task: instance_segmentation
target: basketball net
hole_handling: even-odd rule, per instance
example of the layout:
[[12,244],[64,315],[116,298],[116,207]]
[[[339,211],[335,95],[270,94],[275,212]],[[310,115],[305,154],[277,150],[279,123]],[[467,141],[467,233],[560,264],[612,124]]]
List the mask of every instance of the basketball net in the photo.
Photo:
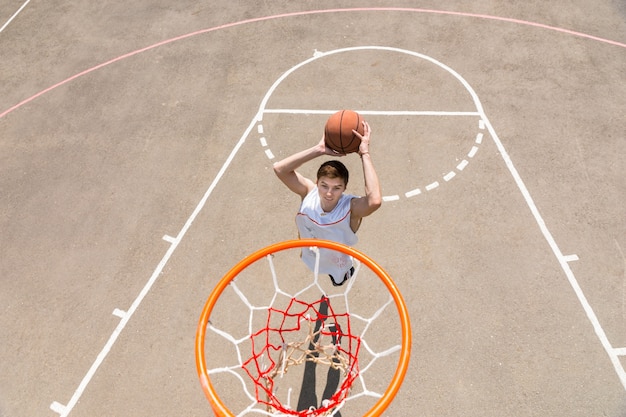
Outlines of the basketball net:
[[[385,273],[385,284],[390,291],[388,299],[367,317],[349,311],[349,295],[358,281],[364,261],[369,268],[379,267],[368,258],[352,249],[332,242],[313,240],[299,240],[284,242],[261,250],[240,262],[222,279],[209,298],[200,320],[196,342],[196,362],[202,385],[216,416],[235,416],[225,405],[211,383],[211,378],[221,374],[236,376],[249,403],[235,415],[261,414],[271,416],[338,416],[345,403],[361,397],[370,397],[378,401],[366,416],[379,415],[387,406],[399,388],[407,368],[410,346],[410,328],[405,305],[393,282]],[[300,290],[292,294],[281,289],[274,262],[274,252],[312,245],[317,257],[312,280]],[[353,275],[340,292],[328,295],[321,283],[327,284],[328,276],[318,274],[319,250],[321,246],[335,250],[339,249],[355,258],[356,267]],[[272,277],[274,295],[269,304],[260,306],[253,303],[235,278],[251,264],[265,258]],[[235,313],[242,316],[247,313],[247,333],[239,338],[208,319],[217,300],[227,287],[249,311]],[[366,332],[395,300],[402,323],[402,343],[376,351],[365,340]],[[366,383],[367,374],[377,361],[401,350],[395,375],[386,390],[381,392],[371,391]],[[236,352],[237,362],[228,366],[206,368],[204,340],[208,329]],[[307,375],[314,380],[317,366],[327,369],[329,381],[320,402],[313,405],[307,402],[304,391],[316,389],[305,385]],[[282,387],[291,371],[305,373],[297,406],[292,403],[293,386]],[[369,358],[365,367],[359,367],[359,355],[364,348]],[[264,325],[256,327],[252,318],[264,315]],[[312,291],[323,295],[314,301],[306,300]],[[278,296],[288,301],[279,306]],[[357,327],[361,333],[355,333]]]
[[[273,414],[277,412],[287,415],[310,416],[308,415],[323,416],[330,415],[331,410],[338,407],[345,399],[355,378],[359,375],[358,366],[358,352],[360,345],[360,338],[352,335],[348,331],[344,333],[339,324],[339,317],[333,313],[328,298],[324,297],[316,304],[308,304],[295,298],[285,311],[268,308],[268,323],[281,322],[278,328],[269,325],[250,336],[252,340],[253,355],[243,363],[243,367],[257,387],[256,401],[265,405],[268,412]],[[281,400],[275,395],[276,379],[284,376],[292,367],[304,365],[306,361],[332,368],[343,376],[337,391],[318,408],[297,412],[282,404]],[[323,343],[324,338],[332,342],[327,344]],[[345,313],[343,318],[349,320],[349,316]],[[303,334],[307,336],[302,340],[298,340]],[[326,314],[324,310],[330,310],[330,314]]]

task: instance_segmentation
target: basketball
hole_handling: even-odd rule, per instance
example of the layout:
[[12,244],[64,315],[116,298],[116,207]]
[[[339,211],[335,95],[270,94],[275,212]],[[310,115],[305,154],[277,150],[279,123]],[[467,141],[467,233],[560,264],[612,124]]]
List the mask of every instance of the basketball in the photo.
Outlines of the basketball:
[[361,140],[358,136],[353,133],[354,129],[362,135],[364,134],[363,120],[357,112],[350,110],[342,110],[330,116],[325,125],[325,145],[342,154],[352,153],[358,151]]

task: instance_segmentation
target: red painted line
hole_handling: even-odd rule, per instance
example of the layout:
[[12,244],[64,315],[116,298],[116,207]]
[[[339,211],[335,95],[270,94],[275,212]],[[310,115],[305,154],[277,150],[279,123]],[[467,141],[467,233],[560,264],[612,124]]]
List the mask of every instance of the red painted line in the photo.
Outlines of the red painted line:
[[81,72],[47,88],[0,113],[0,119],[24,105],[49,92],[78,78],[109,65],[122,60],[156,48],[165,45],[202,34],[243,25],[276,19],[309,15],[332,13],[357,12],[402,12],[425,13],[466,17],[476,18],[506,22],[551,30],[616,46],[626,48],[626,44],[570,30],[538,23],[523,20],[479,14],[427,9],[387,7],[371,7],[369,8],[346,8],[306,11],[281,14],[243,20],[197,31],[162,41],[135,51],[122,55]]

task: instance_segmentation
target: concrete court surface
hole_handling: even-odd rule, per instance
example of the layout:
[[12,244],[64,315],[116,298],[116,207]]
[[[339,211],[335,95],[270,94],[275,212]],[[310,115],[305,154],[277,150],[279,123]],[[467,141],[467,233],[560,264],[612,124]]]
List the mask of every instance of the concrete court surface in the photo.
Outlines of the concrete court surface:
[[[413,331],[412,359],[404,384],[385,416],[626,416],[626,181],[626,5],[618,0],[551,2],[462,1],[132,2],[28,2],[5,0],[0,6],[0,66],[0,190],[1,206],[0,321],[0,415],[10,417],[51,416],[202,416],[211,414],[197,379],[193,352],[196,324],[205,299],[219,278],[241,258],[264,245],[296,237],[294,217],[299,201],[273,177],[272,162],[319,140],[327,111],[350,107],[364,112],[373,129],[372,154],[387,198],[381,209],[363,223],[357,248],[378,261],[395,279],[409,305]],[[357,156],[343,158],[351,170],[350,192],[363,192]],[[296,70],[267,95],[281,75],[316,56],[320,57]],[[264,96],[273,112],[254,122]],[[316,160],[301,170],[312,177],[318,165]],[[483,109],[479,109],[461,80],[472,88]]]

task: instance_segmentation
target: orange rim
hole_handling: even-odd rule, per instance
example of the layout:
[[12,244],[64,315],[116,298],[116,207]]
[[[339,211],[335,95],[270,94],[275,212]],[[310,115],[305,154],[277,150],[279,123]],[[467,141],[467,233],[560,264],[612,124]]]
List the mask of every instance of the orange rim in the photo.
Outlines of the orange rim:
[[196,367],[202,388],[216,416],[221,417],[234,417],[234,415],[221,400],[215,391],[208,375],[205,357],[205,341],[206,331],[210,315],[217,301],[225,289],[236,276],[249,265],[268,255],[289,249],[304,247],[319,247],[343,252],[359,260],[377,274],[393,297],[400,318],[402,339],[400,356],[396,370],[392,379],[384,394],[363,417],[377,417],[387,408],[399,390],[408,368],[411,346],[411,334],[409,314],[402,295],[392,279],[385,270],[370,258],[353,248],[336,242],[318,239],[299,239],[281,242],[268,246],[248,256],[237,263],[218,283],[209,296],[202,311],[196,333],[195,347]]

